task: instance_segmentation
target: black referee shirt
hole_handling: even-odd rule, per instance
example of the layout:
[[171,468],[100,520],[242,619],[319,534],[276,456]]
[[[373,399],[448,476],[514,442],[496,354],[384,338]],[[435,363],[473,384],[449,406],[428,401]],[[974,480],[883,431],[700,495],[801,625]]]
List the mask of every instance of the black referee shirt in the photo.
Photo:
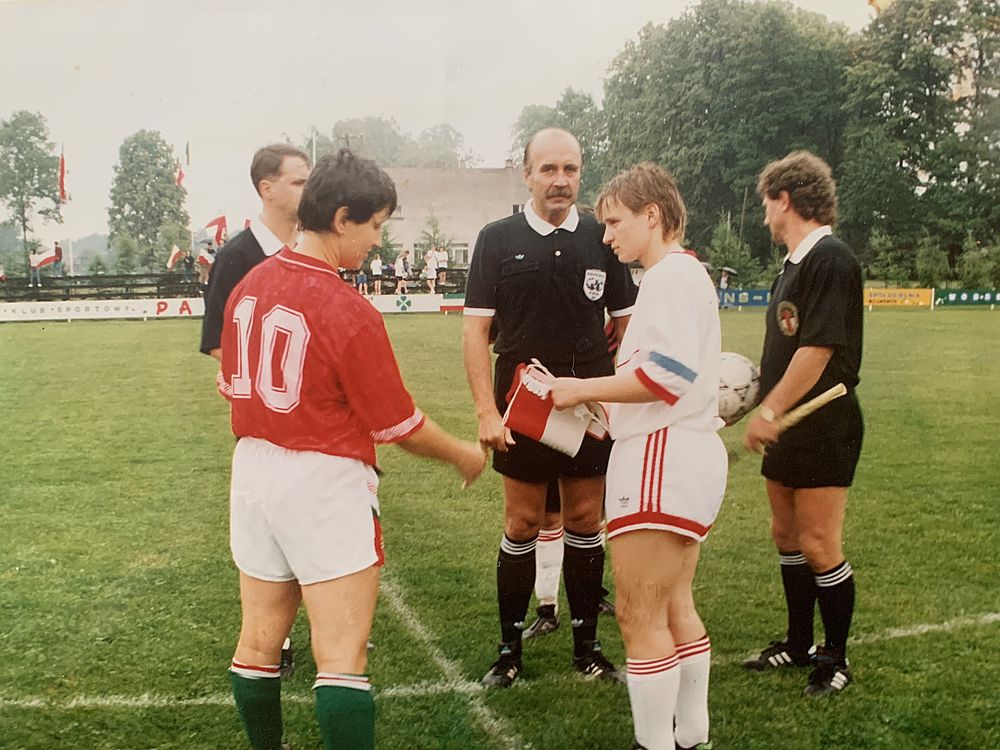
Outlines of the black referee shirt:
[[208,355],[212,350],[220,348],[221,336],[225,306],[231,292],[249,271],[267,257],[253,233],[250,229],[245,229],[227,242],[218,252],[210,272],[205,300],[205,311],[203,321],[200,351]]
[[797,264],[786,258],[783,270],[772,285],[760,374],[761,399],[765,397],[783,376],[796,350],[801,346],[832,347],[832,356],[816,385],[801,399],[806,401],[840,382],[852,390],[858,384],[862,351],[863,287],[860,267],[853,253],[845,243],[833,236],[825,236],[818,241]]
[[605,310],[624,315],[635,302],[637,289],[626,266],[619,262],[609,246],[602,242],[604,228],[593,216],[581,215],[574,231],[561,227],[544,236],[530,226],[524,212],[487,224],[479,234],[469,270],[465,303],[466,315],[488,315],[494,310],[497,333],[493,351],[525,363],[534,357],[546,364],[572,365],[609,357],[604,328]]

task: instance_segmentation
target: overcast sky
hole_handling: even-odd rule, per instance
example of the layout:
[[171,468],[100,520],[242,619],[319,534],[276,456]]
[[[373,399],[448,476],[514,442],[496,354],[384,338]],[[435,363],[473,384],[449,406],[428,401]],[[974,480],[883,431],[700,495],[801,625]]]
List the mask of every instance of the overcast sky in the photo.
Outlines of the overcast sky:
[[[501,166],[509,148],[513,123],[524,104],[553,104],[567,85],[600,97],[607,66],[646,22],[665,23],[695,3],[690,0],[415,0],[388,0],[346,3],[335,0],[0,0],[0,120],[23,108],[44,114],[54,143],[65,145],[71,201],[64,209],[64,225],[35,225],[43,241],[107,232],[107,209],[114,165],[123,139],[141,129],[159,130],[181,158],[186,142],[191,143],[187,206],[195,229],[220,213],[227,213],[231,226],[256,213],[258,204],[247,175],[252,151],[286,133],[299,140],[315,125],[328,130],[338,119],[370,115],[390,116],[410,135],[442,121],[455,127],[485,166]],[[823,14],[857,31],[872,17],[865,0],[794,0],[794,4]]]

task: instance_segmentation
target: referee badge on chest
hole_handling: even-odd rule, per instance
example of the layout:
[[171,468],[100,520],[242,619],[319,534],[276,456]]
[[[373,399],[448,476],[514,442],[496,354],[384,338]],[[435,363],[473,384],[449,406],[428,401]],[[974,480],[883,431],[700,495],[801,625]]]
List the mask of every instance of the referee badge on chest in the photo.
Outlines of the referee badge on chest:
[[602,298],[604,292],[606,280],[606,272],[598,269],[587,269],[584,276],[583,290],[587,298],[592,301],[596,301]]
[[778,305],[776,313],[778,326],[781,333],[789,337],[794,336],[798,332],[800,321],[798,310],[794,303],[787,300],[782,300]]

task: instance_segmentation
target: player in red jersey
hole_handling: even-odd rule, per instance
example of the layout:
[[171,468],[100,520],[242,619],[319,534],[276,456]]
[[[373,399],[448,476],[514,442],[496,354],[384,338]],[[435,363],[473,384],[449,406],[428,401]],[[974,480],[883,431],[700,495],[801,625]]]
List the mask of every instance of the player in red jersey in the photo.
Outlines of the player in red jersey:
[[380,227],[396,207],[396,191],[391,179],[372,162],[343,149],[318,161],[305,187],[298,213],[304,237],[294,252],[286,248],[252,270],[228,297],[222,341],[222,389],[232,403],[232,427],[239,440],[234,454],[231,499],[231,549],[240,574],[243,625],[230,671],[236,705],[254,750],[279,750],[282,732],[278,662],[282,642],[296,615],[300,594],[308,613],[318,674],[314,685],[320,729],[326,747],[374,748],[374,708],[368,676],[366,646],[374,615],[382,553],[375,443],[396,443],[411,453],[451,463],[467,484],[482,472],[486,457],[477,445],[454,438],[421,413],[404,386],[380,313],[337,275],[337,268],[357,269],[380,238]]

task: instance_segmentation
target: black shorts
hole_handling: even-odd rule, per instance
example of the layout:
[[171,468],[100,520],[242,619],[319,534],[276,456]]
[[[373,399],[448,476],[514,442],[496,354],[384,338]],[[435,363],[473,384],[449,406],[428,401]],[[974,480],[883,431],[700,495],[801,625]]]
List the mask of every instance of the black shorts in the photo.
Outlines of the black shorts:
[[[508,452],[493,451],[493,469],[502,475],[520,481],[532,483],[547,483],[560,477],[583,478],[605,475],[612,444],[611,439],[596,440],[586,435],[577,456],[570,457],[518,433],[514,432],[515,445],[509,447]],[[507,399],[519,361],[504,357],[497,359],[494,387],[497,407],[501,414],[506,413]],[[596,377],[615,374],[613,365],[609,358],[587,363],[578,364],[571,370],[570,366],[546,365],[554,376]]]
[[855,393],[851,390],[847,395],[831,402],[782,434],[777,443],[769,447],[762,463],[761,474],[768,479],[778,482],[789,488],[849,487],[852,483],[862,447],[864,428],[862,413]]

